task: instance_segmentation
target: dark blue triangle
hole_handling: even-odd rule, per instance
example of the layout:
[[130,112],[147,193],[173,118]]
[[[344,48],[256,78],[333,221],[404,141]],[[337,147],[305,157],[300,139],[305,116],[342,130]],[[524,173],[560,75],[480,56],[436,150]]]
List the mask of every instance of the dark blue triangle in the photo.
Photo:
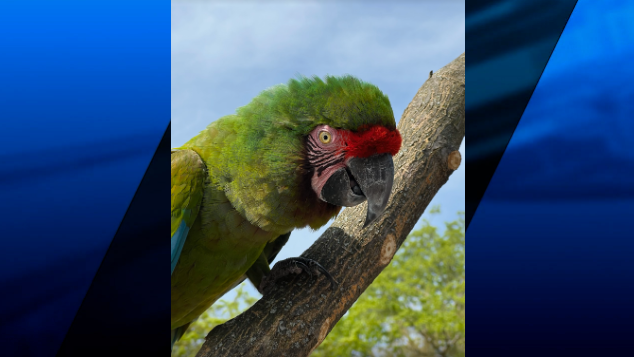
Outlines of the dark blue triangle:
[[160,237],[166,236],[170,225],[166,211],[170,176],[170,126],[168,126],[114,238],[105,256],[57,355],[59,357],[98,355],[121,356],[127,355],[152,356],[167,354],[168,348],[168,332],[170,311],[169,278],[166,261],[170,251],[168,240]]

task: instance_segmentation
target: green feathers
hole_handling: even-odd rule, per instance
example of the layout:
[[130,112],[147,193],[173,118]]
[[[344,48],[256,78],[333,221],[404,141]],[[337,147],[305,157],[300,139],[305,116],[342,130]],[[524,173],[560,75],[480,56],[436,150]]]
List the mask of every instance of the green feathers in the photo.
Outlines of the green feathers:
[[351,75],[339,77],[326,76],[325,81],[315,76],[311,78],[301,77],[289,81],[287,85],[278,85],[262,92],[247,105],[238,109],[237,114],[247,120],[257,121],[264,120],[272,127],[294,131],[302,135],[306,135],[318,124],[325,124],[335,128],[347,129],[354,131],[363,126],[381,124],[392,130],[396,127],[394,116],[388,97],[381,92],[376,86],[363,82]]

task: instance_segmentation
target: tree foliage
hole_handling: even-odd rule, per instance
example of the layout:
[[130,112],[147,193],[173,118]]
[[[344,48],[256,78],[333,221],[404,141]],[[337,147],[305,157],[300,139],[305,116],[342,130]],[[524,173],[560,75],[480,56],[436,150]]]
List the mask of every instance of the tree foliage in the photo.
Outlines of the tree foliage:
[[187,331],[178,342],[175,343],[172,356],[177,357],[194,357],[204,342],[204,339],[208,332],[216,326],[238,315],[256,302],[259,299],[250,295],[244,288],[244,284],[250,284],[246,280],[235,289],[236,294],[234,298],[230,300],[223,298],[217,301],[196,320],[190,326]]
[[[459,357],[464,356],[465,340],[465,228],[464,213],[459,213],[455,221],[445,223],[445,229],[441,232],[427,220],[423,218],[421,228],[411,233],[388,266],[344,316],[312,355],[317,357],[344,356],[400,356]],[[184,357],[193,357],[199,350],[207,333],[214,327],[236,316],[255,303],[257,299],[244,290],[245,281],[236,290],[236,297],[232,300],[221,299],[192,324],[185,335],[175,344],[173,356]],[[439,208],[430,210],[430,214],[438,214]]]
[[[371,285],[339,322],[320,346],[314,352],[312,356],[464,356],[465,322],[465,229],[464,214],[460,213],[455,221],[446,223],[445,231],[441,233],[424,218],[421,228],[411,233],[390,264]],[[440,210],[436,209],[429,213],[436,213]]]

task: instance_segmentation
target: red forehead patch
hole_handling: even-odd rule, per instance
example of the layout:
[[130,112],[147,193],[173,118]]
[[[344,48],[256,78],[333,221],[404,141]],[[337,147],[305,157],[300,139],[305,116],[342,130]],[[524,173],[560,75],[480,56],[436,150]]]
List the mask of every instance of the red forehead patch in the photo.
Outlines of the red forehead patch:
[[346,146],[346,157],[357,157],[361,158],[368,157],[375,154],[389,153],[393,156],[397,154],[401,147],[402,139],[398,130],[390,130],[382,126],[372,126],[361,129],[363,131],[355,132],[340,130],[341,134]]

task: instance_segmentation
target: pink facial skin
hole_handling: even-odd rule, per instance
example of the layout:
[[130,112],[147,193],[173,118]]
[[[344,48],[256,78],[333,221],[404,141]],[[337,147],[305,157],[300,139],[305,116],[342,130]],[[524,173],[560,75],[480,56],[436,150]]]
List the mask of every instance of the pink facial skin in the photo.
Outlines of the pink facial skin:
[[[332,174],[346,165],[345,150],[346,144],[343,139],[341,131],[326,125],[319,125],[310,132],[307,142],[307,150],[308,162],[314,169],[313,177],[311,179],[311,184],[314,191],[321,200],[321,193],[322,189]],[[326,132],[330,135],[331,139],[329,143],[325,144],[321,142],[319,136],[322,131]]]

